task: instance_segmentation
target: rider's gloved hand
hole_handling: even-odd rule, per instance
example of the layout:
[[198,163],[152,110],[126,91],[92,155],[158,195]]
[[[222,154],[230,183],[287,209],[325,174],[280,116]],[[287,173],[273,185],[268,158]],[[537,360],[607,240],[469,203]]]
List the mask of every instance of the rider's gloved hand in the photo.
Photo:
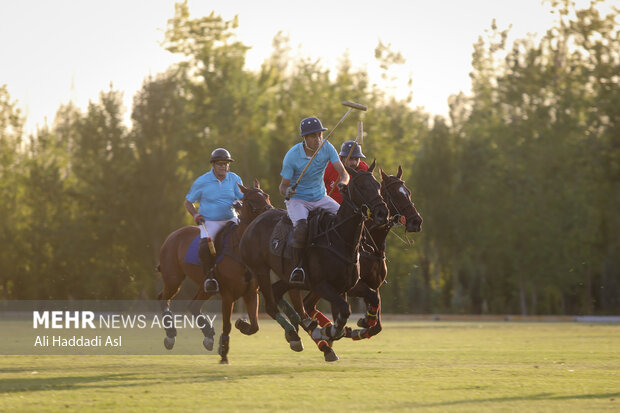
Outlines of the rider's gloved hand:
[[195,214],[194,217],[194,221],[195,219],[196,224],[200,225],[205,222],[205,220],[203,216],[199,214]]
[[285,200],[289,200],[292,196],[294,196],[296,192],[295,189],[292,188],[292,186],[288,186],[285,192]]
[[340,181],[337,185],[339,191],[344,194],[347,188],[347,185],[341,182]]

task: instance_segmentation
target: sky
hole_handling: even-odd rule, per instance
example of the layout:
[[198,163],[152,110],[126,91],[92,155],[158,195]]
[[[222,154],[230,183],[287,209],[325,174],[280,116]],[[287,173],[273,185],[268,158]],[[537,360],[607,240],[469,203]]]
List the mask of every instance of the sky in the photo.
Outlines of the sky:
[[[238,39],[252,48],[247,52],[246,68],[256,70],[272,50],[272,40],[280,30],[288,35],[294,56],[318,59],[328,68],[335,68],[343,55],[348,54],[355,68],[368,70],[372,82],[380,84],[380,76],[374,57],[374,49],[380,41],[403,55],[407,62],[392,74],[399,77],[389,85],[382,85],[389,93],[401,98],[407,93],[406,81],[412,77],[413,106],[422,108],[430,114],[447,115],[449,95],[470,91],[471,56],[474,42],[488,29],[495,17],[500,30],[512,25],[510,39],[523,38],[529,33],[542,35],[552,24],[556,16],[550,13],[550,6],[538,0],[371,0],[317,0],[310,2],[275,0],[188,0],[190,15],[194,18],[214,12],[227,20],[239,15]],[[84,110],[90,101],[98,101],[100,92],[111,88],[122,91],[128,120],[133,97],[146,77],[163,71],[180,58],[161,47],[167,22],[174,14],[174,0],[22,0],[18,1],[0,0],[0,85],[6,84],[10,95],[26,117],[28,131],[52,122],[59,105],[72,102]]]

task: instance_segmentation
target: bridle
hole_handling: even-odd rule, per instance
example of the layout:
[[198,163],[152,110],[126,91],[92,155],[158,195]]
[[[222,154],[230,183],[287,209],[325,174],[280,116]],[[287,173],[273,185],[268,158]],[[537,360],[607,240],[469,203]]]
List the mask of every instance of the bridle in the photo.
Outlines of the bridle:
[[[267,195],[259,188],[251,188],[244,196],[242,199],[243,203],[248,205],[253,215],[258,215],[274,207],[268,202]],[[248,198],[251,193],[259,193],[267,201],[266,205],[257,206],[252,203]]]
[[[385,253],[383,249],[378,247],[369,231],[381,227],[382,227],[386,234],[390,232],[391,228],[395,225],[403,226],[404,225],[403,221],[406,221],[406,216],[396,204],[393,197],[390,193],[389,188],[397,185],[408,194],[408,199],[410,199],[411,192],[406,187],[404,181],[396,177],[391,177],[391,182],[386,183],[383,179],[381,185],[381,194],[388,207],[390,214],[387,224],[382,226],[375,223],[364,229],[368,239],[373,247],[375,252],[371,254],[380,259],[385,259]],[[415,208],[413,201],[405,206],[406,207],[411,206],[414,213],[412,219],[417,217],[421,218],[421,216]],[[406,232],[405,233],[405,238],[407,238],[407,242],[404,241],[394,233],[403,242],[410,245]]]
[[[359,214],[363,217],[364,221],[371,219],[374,211],[380,206],[386,203],[378,192],[372,199],[365,201],[362,193],[355,183],[360,177],[369,175],[372,176],[372,173],[367,171],[358,171],[358,173],[350,179],[346,193],[343,202],[347,202],[352,208],[355,214]],[[363,201],[359,208],[352,198],[352,194],[353,190],[357,193],[359,198]]]
[[[353,214],[345,218],[341,221],[335,224],[330,225],[330,227],[321,233],[315,235],[314,240],[324,235],[328,246],[331,246],[330,235],[332,231],[344,241],[345,245],[349,243],[348,240],[344,240],[340,234],[335,229],[343,225],[348,221],[357,217],[361,217],[364,223],[372,218],[372,212],[382,204],[385,205],[383,200],[378,191],[374,197],[368,201],[365,201],[365,198],[359,188],[357,187],[356,180],[362,176],[370,176],[375,183],[379,184],[373,177],[371,172],[365,171],[358,171],[358,173],[350,179],[347,189],[343,198],[343,204],[347,203],[353,210]],[[330,249],[331,252],[349,264],[356,264],[358,254],[357,252],[358,244],[352,257],[347,257],[335,249]],[[352,200],[352,191],[356,191],[363,203],[359,206]],[[318,245],[313,243],[313,245],[326,248],[329,248],[322,245]],[[365,229],[366,225],[361,226]]]
[[[388,189],[393,186],[398,185],[405,191],[407,192],[410,199],[410,191],[404,186],[405,182],[400,179],[395,177],[391,177],[393,182],[385,183],[382,181],[381,189],[381,193],[389,209],[392,216],[389,221],[389,225],[392,226],[396,224],[402,224],[401,218],[406,217],[401,210],[394,201],[393,197]],[[414,218],[422,218],[415,208],[413,201],[411,201],[411,206],[414,212]],[[408,202],[406,206],[410,206]],[[395,211],[394,215],[391,211]]]

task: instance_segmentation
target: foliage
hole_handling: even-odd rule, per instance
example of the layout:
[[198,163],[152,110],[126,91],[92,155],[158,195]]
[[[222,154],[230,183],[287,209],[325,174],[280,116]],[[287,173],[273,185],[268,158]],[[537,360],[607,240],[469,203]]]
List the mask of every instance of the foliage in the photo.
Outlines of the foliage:
[[[410,106],[412,93],[404,100],[397,100],[372,84],[366,71],[354,69],[346,53],[335,70],[327,69],[321,61],[293,57],[287,36],[277,33],[271,53],[256,72],[244,68],[247,46],[236,39],[237,18],[227,21],[214,14],[193,19],[186,2],[177,4],[165,32],[164,48],[185,58],[162,73],[146,78],[140,91],[134,96],[131,127],[124,126],[120,93],[112,89],[101,93],[97,102],[91,102],[85,113],[70,105],[59,107],[54,126],[26,138],[22,132],[23,120],[5,87],[0,88],[0,254],[0,292],[5,299],[156,297],[158,249],[169,232],[191,222],[183,207],[184,196],[194,179],[209,169],[208,156],[216,147],[227,147],[236,161],[232,168],[246,183],[258,178],[276,206],[284,206],[278,190],[282,157],[299,139],[299,119],[316,115],[331,129],[346,111],[339,103],[347,99],[369,104],[369,112],[353,114],[330,138],[335,146],[357,134],[357,120],[364,120],[364,152],[389,174],[395,174],[399,164],[424,220],[422,233],[411,236],[414,246],[401,242],[402,228],[388,237],[388,284],[381,289],[385,312],[524,313],[618,313],[620,309],[620,217],[620,99],[618,10],[602,15],[596,2],[587,9],[575,10],[567,0],[550,4],[559,19],[538,41],[533,36],[507,44],[508,32],[495,25],[472,46],[472,92],[450,97],[450,119],[436,118]],[[405,63],[403,56],[380,41],[374,51],[385,81],[390,81],[393,67]]]
[[[433,205],[424,216],[438,227],[429,234],[430,248],[441,256],[436,271],[445,281],[446,295],[458,302],[457,295],[468,294],[460,310],[478,312],[565,313],[616,312],[620,310],[618,300],[606,294],[614,291],[617,297],[619,279],[618,240],[606,236],[619,230],[618,222],[610,212],[619,208],[617,124],[620,107],[616,103],[620,96],[618,72],[620,43],[616,14],[602,17],[595,7],[574,12],[564,3],[557,7],[560,18],[556,27],[550,28],[538,43],[531,39],[517,40],[509,51],[506,46],[506,34],[493,26],[486,41],[481,38],[473,48],[472,96],[455,96],[452,101],[452,130],[432,143],[425,143],[426,149],[418,160],[415,177],[424,190],[421,199]],[[431,188],[429,172],[447,162],[449,166],[438,181],[440,188]],[[449,199],[458,200],[459,209],[441,204]],[[456,227],[459,234],[445,234]]]

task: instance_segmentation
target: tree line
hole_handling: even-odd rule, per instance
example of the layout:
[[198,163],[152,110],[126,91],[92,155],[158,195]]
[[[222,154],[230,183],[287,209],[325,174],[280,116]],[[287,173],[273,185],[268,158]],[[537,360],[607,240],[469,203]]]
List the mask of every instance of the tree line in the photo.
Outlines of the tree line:
[[[164,48],[185,58],[162,73],[146,78],[133,99],[130,127],[123,123],[122,93],[112,88],[104,92],[83,111],[70,104],[60,106],[53,124],[26,135],[23,118],[4,85],[0,89],[0,294],[3,299],[110,299],[155,298],[161,281],[155,270],[160,246],[169,232],[192,221],[183,208],[183,199],[194,179],[209,169],[209,153],[218,146],[228,148],[236,160],[232,168],[247,184],[257,177],[278,208],[284,205],[277,188],[283,155],[298,140],[298,122],[305,116],[318,116],[327,127],[333,127],[344,112],[341,100],[368,103],[369,111],[361,115],[365,126],[364,152],[390,175],[402,164],[405,180],[424,219],[423,233],[406,235],[397,227],[388,240],[388,283],[381,289],[385,312],[424,313],[614,314],[620,313],[620,43],[617,8],[603,14],[594,2],[588,9],[574,9],[567,1],[552,4],[557,20],[541,39],[524,38],[507,45],[507,32],[493,25],[472,47],[472,92],[450,96],[450,118],[433,117],[420,108],[411,108],[412,96],[400,101],[387,95],[345,56],[333,72],[315,60],[291,57],[289,41],[281,32],[274,38],[273,49],[258,71],[244,69],[247,46],[235,39],[236,19],[228,21],[214,14],[192,18],[186,3],[178,3],[165,33]],[[385,75],[404,59],[381,42],[374,52]],[[356,135],[356,118],[349,118],[332,137],[335,146]]]

